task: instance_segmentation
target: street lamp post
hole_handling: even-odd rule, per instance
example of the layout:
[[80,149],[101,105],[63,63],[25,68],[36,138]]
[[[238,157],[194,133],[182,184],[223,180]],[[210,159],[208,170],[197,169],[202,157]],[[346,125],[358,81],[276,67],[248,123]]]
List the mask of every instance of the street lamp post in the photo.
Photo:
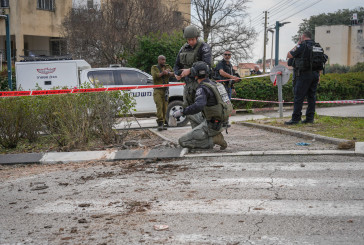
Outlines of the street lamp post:
[[[279,61],[279,28],[286,24],[291,23],[289,22],[285,22],[281,23],[278,21],[276,21],[276,27],[275,25],[276,33],[276,38],[275,57],[275,65],[278,65]],[[278,92],[279,110],[280,118],[283,118],[283,107],[282,84],[282,76],[277,76]]]
[[10,90],[12,90],[12,74],[11,55],[11,48],[10,29],[10,24],[9,15],[7,14],[5,15],[0,15],[0,18],[4,18],[5,19],[6,31],[6,38],[7,56],[7,60],[8,78],[8,85]]

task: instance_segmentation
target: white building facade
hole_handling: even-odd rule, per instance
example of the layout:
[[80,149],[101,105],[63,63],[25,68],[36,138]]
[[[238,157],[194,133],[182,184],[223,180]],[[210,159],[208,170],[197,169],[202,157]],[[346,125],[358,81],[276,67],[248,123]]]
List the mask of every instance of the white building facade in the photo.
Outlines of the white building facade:
[[325,52],[329,57],[328,63],[331,65],[336,64],[348,66],[352,66],[360,62],[364,62],[364,24],[354,25],[350,26],[344,25],[320,26],[315,28],[315,41],[321,45]]

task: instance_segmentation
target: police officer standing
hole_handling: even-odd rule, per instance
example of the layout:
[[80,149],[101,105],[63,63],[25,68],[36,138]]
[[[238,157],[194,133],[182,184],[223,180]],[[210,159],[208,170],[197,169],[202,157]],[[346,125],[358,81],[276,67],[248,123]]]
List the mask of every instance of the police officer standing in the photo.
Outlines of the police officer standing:
[[[176,79],[179,80],[184,79],[186,84],[184,88],[183,100],[184,100],[183,106],[186,107],[193,104],[195,100],[195,95],[198,84],[194,77],[191,77],[191,73],[190,69],[195,62],[199,61],[203,61],[207,64],[209,68],[211,67],[212,57],[210,46],[199,39],[200,33],[197,27],[191,25],[184,28],[183,36],[188,42],[182,46],[177,56],[176,61],[174,67],[174,71]],[[191,120],[192,128],[196,126]]]
[[312,63],[310,66],[310,51],[309,46],[313,46],[315,43],[311,38],[311,32],[305,32],[301,35],[300,40],[296,46],[292,50],[288,52],[287,57],[288,59],[294,58],[295,70],[294,102],[294,109],[292,115],[292,117],[290,121],[285,122],[286,125],[291,125],[300,123],[302,114],[302,108],[305,97],[307,97],[308,106],[306,112],[306,119],[301,122],[305,123],[313,123],[314,119],[316,99],[316,94],[317,86],[319,81],[320,71],[312,70]]
[[[227,143],[221,133],[227,124],[227,119],[226,114],[232,112],[232,106],[225,90],[222,85],[208,79],[209,67],[205,62],[200,62],[195,63],[191,69],[191,75],[195,77],[199,85],[196,91],[195,103],[181,110],[174,111],[173,117],[177,118],[184,115],[190,115],[192,118],[199,113],[202,112],[204,120],[202,120],[198,126],[192,129],[192,131],[182,136],[179,140],[179,144],[183,147],[194,149],[194,148],[207,149],[212,148],[215,144],[219,145],[221,150],[226,149]],[[224,104],[223,100],[229,102],[230,104]],[[221,86],[223,88],[219,90],[217,86]],[[224,90],[222,96],[220,91]],[[224,107],[229,109],[223,109]]]
[[[154,88],[153,96],[157,111],[157,122],[159,131],[167,129],[165,122],[169,96],[169,88],[168,87],[164,88]],[[153,78],[154,85],[160,85],[169,83],[169,78],[175,74],[172,72],[172,68],[170,65],[166,64],[166,60],[165,56],[161,55],[158,58],[158,65],[153,65],[151,69],[151,73]]]
[[[223,83],[227,92],[228,92],[229,98],[230,100],[231,98],[232,93],[236,94],[234,87],[234,82],[237,82],[240,78],[236,76],[232,65],[230,61],[232,54],[229,50],[226,50],[223,55],[223,59],[217,64],[216,69],[219,73],[221,80],[227,80],[229,80],[228,81],[224,81]],[[230,80],[227,79],[232,79]]]

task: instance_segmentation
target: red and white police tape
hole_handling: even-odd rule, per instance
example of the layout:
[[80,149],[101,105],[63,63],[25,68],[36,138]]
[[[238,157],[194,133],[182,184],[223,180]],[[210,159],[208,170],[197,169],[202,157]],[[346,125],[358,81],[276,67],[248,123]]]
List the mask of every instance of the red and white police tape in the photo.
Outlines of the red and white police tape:
[[[114,91],[131,90],[149,88],[160,88],[164,87],[181,86],[186,84],[184,83],[172,83],[174,84],[152,85],[145,85],[135,86],[119,87],[99,88],[77,89],[78,88],[72,89],[44,90],[26,91],[0,91],[0,97],[8,97],[29,96],[45,95],[68,94],[80,93],[99,92]],[[339,100],[337,101],[316,101],[316,103],[347,104],[364,104],[364,101],[360,100]],[[232,98],[232,100],[243,101],[259,102],[266,103],[295,103],[293,102],[289,102],[281,101],[283,102],[273,101],[269,101],[248,99]],[[248,79],[260,77],[264,77],[272,75],[276,75],[276,76],[281,74],[281,72],[276,72],[276,73],[240,78],[238,79]],[[229,81],[233,79],[228,79],[226,80],[217,80],[217,82]]]
[[[149,88],[156,88],[176,86],[181,86],[186,84],[184,83],[174,83],[174,84],[152,85],[144,85],[136,86],[120,87],[98,88],[76,89],[78,88],[72,89],[45,90],[25,91],[0,91],[0,97],[10,97],[27,96],[46,95],[65,94],[82,93],[97,92],[114,91],[129,90]],[[272,74],[265,74],[267,75],[262,75],[250,77],[240,78],[238,79],[245,79],[261,77],[269,76]],[[227,80],[217,80],[216,82],[228,81],[233,79],[229,79]],[[278,73],[271,73],[274,74],[280,74],[280,72],[276,72]]]
[[140,89],[149,88],[159,88],[164,87],[179,86],[186,85],[183,83],[177,83],[173,84],[153,85],[151,85],[131,86],[123,87],[118,87],[100,88],[76,89],[70,89],[50,90],[46,90],[24,91],[0,91],[0,97],[7,97],[28,96],[45,95],[66,94],[80,93],[99,92],[113,91],[128,90]]
[[[316,101],[316,103],[331,104],[364,104],[364,100],[339,100],[335,101]],[[289,102],[281,101],[283,102],[273,101],[255,100],[249,99],[231,98],[231,100],[244,101],[258,102],[265,103],[277,103],[275,104],[284,103],[295,103],[293,102]],[[308,102],[303,102],[306,103]]]

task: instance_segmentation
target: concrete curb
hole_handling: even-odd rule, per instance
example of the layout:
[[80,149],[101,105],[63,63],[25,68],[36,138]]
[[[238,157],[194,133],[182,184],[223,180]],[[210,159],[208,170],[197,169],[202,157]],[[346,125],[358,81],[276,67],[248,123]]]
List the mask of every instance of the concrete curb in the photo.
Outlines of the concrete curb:
[[184,155],[182,148],[171,148],[167,150],[163,149],[132,150],[123,150],[117,151],[113,150],[105,151],[90,151],[68,152],[58,152],[36,153],[12,154],[8,154],[0,155],[0,165],[30,164],[54,164],[76,162],[99,161],[110,161],[129,160],[152,159],[164,159],[179,158]]
[[293,136],[306,139],[312,140],[314,139],[321,142],[333,144],[338,145],[342,143],[346,143],[350,141],[349,140],[333,138],[331,137],[323,136],[310,133],[303,132],[290,129],[287,129],[273,126],[257,124],[255,123],[241,122],[237,122],[237,124],[239,124],[250,127],[254,127],[257,128],[262,129],[276,133],[284,134]]

